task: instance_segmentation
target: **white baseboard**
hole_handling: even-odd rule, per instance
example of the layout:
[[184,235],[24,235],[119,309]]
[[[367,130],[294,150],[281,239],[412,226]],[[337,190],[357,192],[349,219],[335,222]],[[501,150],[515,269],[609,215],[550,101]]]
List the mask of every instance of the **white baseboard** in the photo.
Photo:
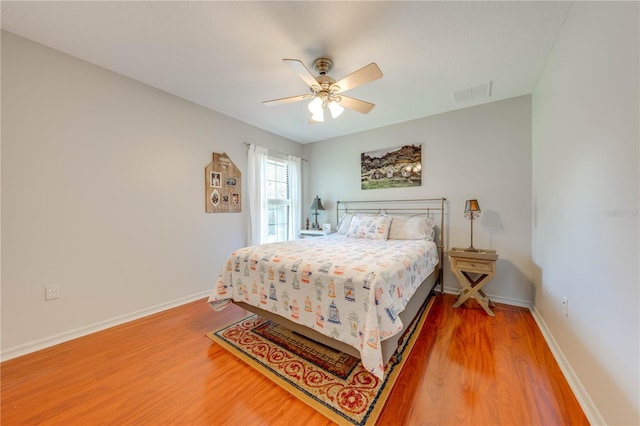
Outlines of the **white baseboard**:
[[212,292],[208,290],[195,294],[177,299],[141,310],[72,330],[3,350],[0,354],[0,361],[4,361],[24,355],[96,332],[150,315],[207,297]]
[[532,306],[530,309],[533,317],[544,337],[554,357],[588,420],[591,425],[606,425],[606,422],[593,402],[565,356],[559,346],[536,307]]

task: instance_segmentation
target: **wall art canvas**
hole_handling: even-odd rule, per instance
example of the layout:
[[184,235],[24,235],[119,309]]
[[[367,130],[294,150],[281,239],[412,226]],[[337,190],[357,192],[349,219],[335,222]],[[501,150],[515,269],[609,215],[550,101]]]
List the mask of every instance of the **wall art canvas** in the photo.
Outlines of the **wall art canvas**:
[[361,154],[361,189],[365,190],[370,189],[375,189],[420,186],[422,181],[421,175],[422,171],[422,145],[407,145],[403,146],[366,152]]

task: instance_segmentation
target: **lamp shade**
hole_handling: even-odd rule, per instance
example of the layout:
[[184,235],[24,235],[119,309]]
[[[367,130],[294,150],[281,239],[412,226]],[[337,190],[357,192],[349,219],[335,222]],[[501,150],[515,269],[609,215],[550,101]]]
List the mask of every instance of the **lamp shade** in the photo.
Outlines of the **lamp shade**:
[[328,107],[330,111],[332,118],[336,118],[340,116],[344,110],[345,109],[334,100],[333,100],[329,102]]
[[308,104],[308,108],[310,112],[314,115],[316,115],[322,112],[323,108],[323,99],[319,96],[317,96],[312,99],[312,101]]
[[468,212],[476,212],[480,213],[481,211],[478,201],[475,199],[470,199],[472,200],[467,200],[465,206],[465,213]]
[[325,210],[321,202],[321,199],[317,196],[316,196],[313,201],[311,206],[310,207],[311,210]]
[[320,112],[315,113],[314,112],[310,118],[310,122],[311,124],[320,122],[324,122],[324,114],[322,110],[318,111]]

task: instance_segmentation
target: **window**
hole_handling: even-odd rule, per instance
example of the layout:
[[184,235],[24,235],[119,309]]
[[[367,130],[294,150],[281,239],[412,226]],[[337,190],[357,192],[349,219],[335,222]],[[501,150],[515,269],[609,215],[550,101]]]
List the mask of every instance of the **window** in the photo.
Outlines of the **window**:
[[287,161],[273,157],[268,157],[266,169],[268,216],[267,221],[268,225],[267,234],[269,243],[274,242],[285,241],[289,239],[289,226],[291,203],[291,198],[289,178],[289,173]]
[[253,245],[297,239],[300,228],[301,206],[301,158],[291,155],[274,156],[269,154],[266,148],[250,144],[247,159],[247,186],[249,213],[248,244]]

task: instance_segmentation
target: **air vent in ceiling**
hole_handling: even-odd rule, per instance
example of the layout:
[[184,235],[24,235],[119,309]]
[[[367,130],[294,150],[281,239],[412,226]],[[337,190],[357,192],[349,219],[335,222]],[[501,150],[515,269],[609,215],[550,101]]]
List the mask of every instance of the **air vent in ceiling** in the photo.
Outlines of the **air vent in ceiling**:
[[460,90],[452,93],[452,100],[455,105],[473,101],[481,100],[490,96],[491,96],[492,81],[469,88]]

